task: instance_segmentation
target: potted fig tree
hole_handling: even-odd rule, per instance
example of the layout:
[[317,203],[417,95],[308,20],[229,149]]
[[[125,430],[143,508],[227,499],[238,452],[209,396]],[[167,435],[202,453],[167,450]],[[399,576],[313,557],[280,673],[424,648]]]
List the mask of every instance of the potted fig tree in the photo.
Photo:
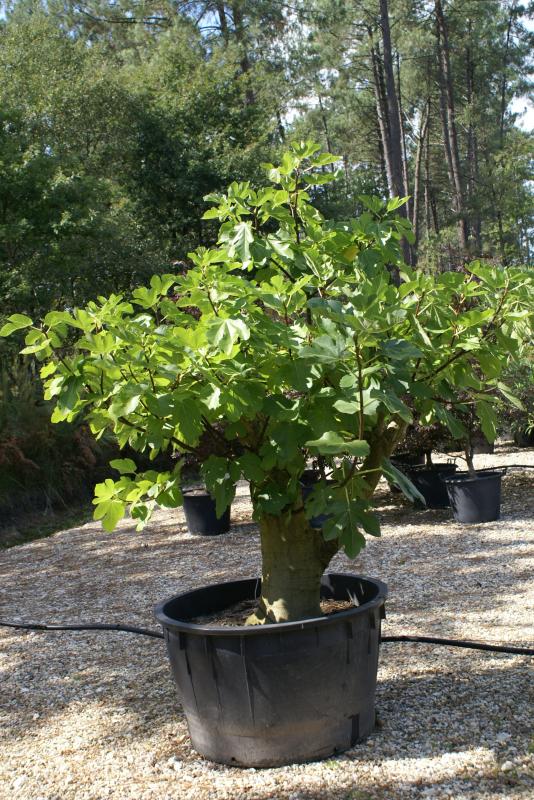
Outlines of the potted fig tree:
[[[337,160],[310,143],[296,143],[278,166],[266,165],[269,185],[255,190],[248,183],[231,185],[227,194],[207,197],[214,206],[204,215],[221,223],[217,246],[190,254],[191,267],[182,276],[158,275],[128,298],[118,295],[97,299],[82,309],[50,312],[38,327],[21,314],[9,320],[2,333],[27,327],[25,352],[42,359],[48,397],[57,400],[53,420],[69,420],[84,414],[96,436],[112,430],[119,443],[155,455],[168,448],[196,454],[201,436],[220,424],[225,435],[202,464],[202,475],[221,512],[231,503],[237,478],[249,480],[253,512],[260,531],[262,575],[178,594],[158,606],[157,616],[163,627],[195,749],[214,760],[258,767],[317,758],[348,748],[372,730],[378,649],[386,587],[376,579],[324,572],[340,548],[354,559],[365,544],[365,535],[379,536],[381,527],[369,504],[382,474],[397,481],[412,499],[418,493],[388,459],[412,420],[412,407],[424,421],[439,420],[454,429],[457,390],[471,393],[483,429],[493,429],[492,395],[498,392],[501,369],[518,350],[527,327],[531,286],[523,270],[474,264],[463,272],[432,276],[411,270],[401,263],[399,240],[411,232],[394,211],[402,201],[364,198],[369,211],[345,223],[325,221],[311,201],[312,188],[335,177],[321,168]],[[95,516],[110,531],[128,510],[141,529],[156,506],[181,506],[180,460],[172,471],[138,473],[134,462],[114,462],[122,477],[95,486]],[[242,626],[198,624],[195,619],[248,599],[255,600],[255,608]],[[320,459],[323,471],[304,500],[301,479],[310,461]],[[339,613],[323,614],[323,600],[348,601]],[[198,320],[183,312],[185,306],[199,308]],[[482,369],[483,378],[473,378],[473,363]],[[401,285],[391,279],[391,268],[400,272]],[[321,526],[309,524],[322,515]]]
[[[493,443],[496,436],[498,419],[496,414],[492,417],[491,424],[492,429],[489,436],[482,430],[473,405],[469,403],[469,395],[464,395],[457,407],[457,421],[459,425],[457,436],[464,452],[464,459],[467,469],[443,476],[443,486],[448,496],[454,519],[461,523],[482,523],[496,520],[500,517],[501,499],[501,482],[506,470],[502,468],[475,469],[474,455],[482,453],[493,452]],[[475,446],[482,439],[490,444],[492,449],[485,448],[479,449]],[[519,399],[513,396],[513,401],[519,404]]]

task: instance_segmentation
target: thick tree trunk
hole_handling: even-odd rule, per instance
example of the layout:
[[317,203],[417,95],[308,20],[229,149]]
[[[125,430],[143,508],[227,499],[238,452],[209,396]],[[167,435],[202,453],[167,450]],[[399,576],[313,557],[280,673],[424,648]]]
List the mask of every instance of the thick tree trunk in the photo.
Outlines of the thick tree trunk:
[[447,26],[445,20],[441,0],[435,0],[436,25],[439,56],[440,90],[440,103],[444,140],[444,144],[453,198],[453,207],[458,220],[458,230],[460,246],[466,252],[468,248],[468,226],[464,206],[459,152],[454,101]]
[[320,586],[321,578],[330,561],[339,548],[338,541],[325,542],[320,529],[311,528],[302,510],[283,516],[263,516],[260,521],[260,531],[262,562],[262,590],[257,612],[247,619],[248,624],[260,624],[268,622],[286,622],[320,616]]
[[[298,507],[280,516],[262,515],[259,521],[262,562],[262,588],[257,610],[247,620],[247,624],[279,623],[299,620],[321,616],[320,599],[320,587],[321,579],[332,558],[340,548],[339,540],[325,541],[321,529],[311,527],[305,516],[301,501],[297,501]],[[374,430],[369,436],[370,452],[361,466],[367,487],[365,498],[371,498],[380,479],[382,459],[389,457],[398,442],[404,437],[407,423],[399,420],[386,426],[380,418]]]

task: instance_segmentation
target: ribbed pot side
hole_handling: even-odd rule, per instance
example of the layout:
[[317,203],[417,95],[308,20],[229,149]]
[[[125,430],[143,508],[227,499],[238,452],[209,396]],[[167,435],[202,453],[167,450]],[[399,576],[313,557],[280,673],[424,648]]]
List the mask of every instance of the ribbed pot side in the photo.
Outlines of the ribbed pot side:
[[359,605],[333,615],[297,622],[240,627],[213,627],[187,622],[197,616],[220,611],[237,602],[260,596],[260,579],[249,579],[208,586],[176,596],[159,604],[155,611],[156,617],[163,627],[172,669],[187,720],[193,746],[200,754],[216,762],[247,767],[267,767],[324,758],[349,748],[373,731],[375,719],[375,694],[381,620],[384,615],[387,587],[378,580],[345,574],[328,574],[322,579],[321,597],[345,600],[353,597]]

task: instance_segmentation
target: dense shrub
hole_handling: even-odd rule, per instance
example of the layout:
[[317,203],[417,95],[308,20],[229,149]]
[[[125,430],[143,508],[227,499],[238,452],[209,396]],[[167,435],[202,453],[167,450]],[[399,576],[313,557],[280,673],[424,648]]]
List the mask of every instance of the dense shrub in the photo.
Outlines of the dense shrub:
[[110,472],[106,464],[112,452],[112,445],[105,439],[97,443],[84,423],[62,423],[54,426],[50,421],[50,404],[43,399],[42,388],[35,363],[6,356],[0,364],[0,527],[22,511],[43,509],[79,501],[90,496],[95,482]]

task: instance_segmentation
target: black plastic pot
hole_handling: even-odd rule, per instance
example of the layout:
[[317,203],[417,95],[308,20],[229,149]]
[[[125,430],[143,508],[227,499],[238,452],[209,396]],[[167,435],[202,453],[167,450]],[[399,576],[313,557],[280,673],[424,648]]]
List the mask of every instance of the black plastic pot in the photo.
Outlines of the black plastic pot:
[[406,470],[406,474],[425,499],[427,508],[445,508],[449,506],[449,499],[446,486],[442,479],[454,475],[458,466],[453,463],[439,463],[428,467],[412,467]]
[[197,490],[186,490],[183,490],[183,505],[187,526],[190,533],[204,535],[219,535],[228,532],[230,528],[230,507],[228,507],[219,519],[216,514],[216,504],[214,499],[206,492],[200,492]]
[[[401,471],[405,472],[407,468],[425,464],[425,457],[424,453],[397,453],[391,457],[390,460],[393,466],[394,466]],[[389,488],[394,493],[401,493],[401,489],[394,483],[388,481]]]
[[516,430],[513,437],[515,444],[521,447],[534,447],[534,429],[530,430],[523,429],[521,430]]
[[[301,485],[302,497],[304,502],[313,490],[313,486],[322,478],[318,473],[314,473],[313,476],[307,477],[306,473],[311,473],[311,470],[306,470],[301,479]],[[313,528],[321,528],[330,515],[324,514],[310,518],[310,526]],[[332,480],[327,480],[326,483],[333,484],[336,482]]]
[[344,599],[354,598],[359,605],[333,615],[296,622],[238,627],[209,627],[188,622],[191,618],[224,609],[242,600],[258,597],[261,589],[261,579],[240,580],[206,587],[175,596],[157,606],[154,614],[163,627],[172,669],[187,719],[193,747],[202,755],[216,762],[249,767],[267,767],[324,758],[349,748],[373,731],[375,719],[375,694],[380,631],[388,588],[377,580],[344,574],[329,574],[322,579],[322,597]]
[[473,436],[471,440],[471,455],[480,454],[494,454],[494,443],[489,441],[482,433],[478,433]]
[[444,479],[455,520],[462,523],[479,523],[493,521],[499,519],[501,498],[501,480],[506,470],[479,470],[474,479],[466,471]]
[[395,453],[390,460],[393,465],[400,469],[404,466],[416,466],[425,464],[425,457],[424,453]]

